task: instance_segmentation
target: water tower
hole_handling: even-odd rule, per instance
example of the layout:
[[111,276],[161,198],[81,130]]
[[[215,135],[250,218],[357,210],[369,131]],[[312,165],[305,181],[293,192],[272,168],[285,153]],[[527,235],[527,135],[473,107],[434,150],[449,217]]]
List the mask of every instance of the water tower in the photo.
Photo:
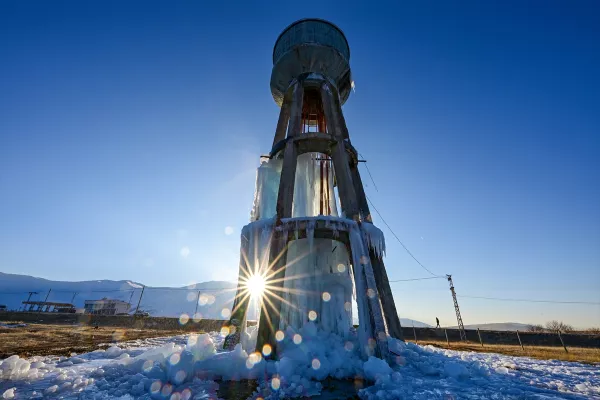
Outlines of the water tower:
[[[247,310],[256,287],[263,287],[256,351],[262,351],[266,356],[277,357],[277,342],[310,321],[322,329],[343,336],[357,334],[365,357],[371,355],[387,357],[387,335],[402,339],[401,327],[383,261],[385,244],[382,232],[373,225],[358,167],[358,153],[351,143],[342,108],[350,95],[353,84],[349,62],[350,50],[346,37],[336,25],[322,19],[302,19],[288,26],[277,38],[273,52],[273,66],[270,85],[274,100],[281,108],[270,153],[263,158],[257,173],[255,194],[250,223],[242,229],[239,281],[225,346],[231,348],[240,341],[240,333],[245,329]],[[359,325],[356,333],[352,327],[352,298],[357,304]]]

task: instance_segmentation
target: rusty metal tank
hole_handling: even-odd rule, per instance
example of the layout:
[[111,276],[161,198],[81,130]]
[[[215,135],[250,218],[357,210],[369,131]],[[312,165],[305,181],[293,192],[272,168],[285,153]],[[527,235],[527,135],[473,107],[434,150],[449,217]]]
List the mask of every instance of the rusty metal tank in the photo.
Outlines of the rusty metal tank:
[[330,22],[321,19],[311,18],[296,21],[283,30],[276,41],[273,52],[273,66],[270,85],[272,94],[276,103],[281,106],[285,92],[291,83],[300,75],[310,74],[321,75],[334,84],[338,91],[341,104],[345,103],[351,91],[350,49],[346,37],[340,28]]

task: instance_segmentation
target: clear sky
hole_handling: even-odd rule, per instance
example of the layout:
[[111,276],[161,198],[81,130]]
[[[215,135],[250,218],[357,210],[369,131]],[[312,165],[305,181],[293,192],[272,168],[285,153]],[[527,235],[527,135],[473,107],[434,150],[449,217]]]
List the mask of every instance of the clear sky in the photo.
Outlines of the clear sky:
[[[378,192],[363,169],[367,194],[400,238],[426,267],[438,274],[452,273],[458,295],[600,303],[600,4],[594,1],[418,2],[356,2],[224,2],[16,1],[0,2],[0,271],[61,280],[130,279],[150,285],[181,285],[196,281],[237,279],[240,228],[248,222],[259,156],[269,152],[279,112],[269,91],[272,48],[280,31],[296,19],[315,16],[333,21],[348,35],[356,90],[343,108],[353,144],[368,161]],[[600,306],[505,302],[461,297],[459,301],[465,323],[517,321],[542,323],[554,318],[579,326],[600,325]],[[432,323],[437,315],[445,326],[457,323],[446,280],[393,283],[399,315]],[[388,248],[386,263],[390,280],[428,276],[406,253],[375,215],[375,222],[386,232]]]

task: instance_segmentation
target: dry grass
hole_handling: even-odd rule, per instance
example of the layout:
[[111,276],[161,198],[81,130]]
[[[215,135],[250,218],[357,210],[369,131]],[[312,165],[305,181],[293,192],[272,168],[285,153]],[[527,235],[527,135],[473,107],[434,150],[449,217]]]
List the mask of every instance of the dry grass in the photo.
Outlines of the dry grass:
[[37,355],[69,355],[73,353],[80,353],[92,351],[98,349],[100,344],[121,341],[178,335],[190,332],[168,330],[138,329],[130,329],[111,327],[100,327],[96,328],[85,325],[60,325],[38,324],[29,324],[25,327],[7,328],[0,327],[0,359],[16,354],[22,357],[27,357]]
[[472,342],[450,342],[449,347],[445,341],[417,341],[421,345],[432,345],[440,348],[444,348],[454,350],[495,353],[513,356],[523,356],[546,360],[553,359],[565,361],[589,363],[600,363],[600,349],[592,348],[568,347],[568,353],[561,347],[535,346],[525,346],[523,351],[519,345],[510,345],[484,344],[483,348],[481,344]]
[[[23,357],[27,357],[35,355],[67,355],[92,351],[98,349],[100,344],[130,340],[178,335],[191,332],[179,330],[132,329],[109,327],[102,327],[96,328],[85,325],[65,325],[29,324],[25,327],[9,328],[0,328],[0,359],[16,354]],[[600,363],[600,349],[569,347],[567,354],[562,347],[526,346],[523,351],[520,346],[485,344],[483,348],[479,343],[469,342],[451,342],[449,347],[444,341],[419,341],[419,345],[428,345],[455,350],[498,353],[513,356],[525,356],[540,359],[554,359],[566,361],[575,361],[587,363]]]

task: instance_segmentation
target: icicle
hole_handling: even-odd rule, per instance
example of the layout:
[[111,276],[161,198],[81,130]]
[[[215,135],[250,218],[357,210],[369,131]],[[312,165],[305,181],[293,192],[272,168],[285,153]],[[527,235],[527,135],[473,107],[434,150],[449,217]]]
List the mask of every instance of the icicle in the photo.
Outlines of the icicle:
[[256,176],[255,191],[253,205],[251,213],[251,221],[256,221],[271,218],[276,215],[276,205],[281,173],[282,163],[282,159],[267,159],[262,161],[257,171]]
[[[371,224],[364,223],[360,226],[354,221],[332,216],[282,218],[281,225],[276,227],[274,218],[255,222],[244,227],[243,232],[249,239],[253,263],[267,266],[271,236],[274,228],[286,235],[294,230],[293,239],[288,247],[286,276],[293,277],[284,281],[283,300],[280,311],[280,330],[289,327],[299,329],[310,320],[329,332],[346,335],[352,322],[351,298],[354,294],[357,302],[360,323],[358,331],[364,357],[371,355],[377,350],[383,355],[387,355],[387,343],[385,339],[385,325],[377,293],[373,271],[369,257],[369,248],[379,256],[384,256],[385,244],[382,232]],[[331,230],[334,237],[338,237],[340,231],[348,231],[352,253],[352,262],[348,259],[349,255],[346,248],[330,239],[315,238],[315,230],[319,221]],[[305,229],[305,239],[299,239],[301,226]],[[260,239],[256,238],[255,232],[261,232]]]
[[337,222],[333,222],[332,225],[332,234],[335,239],[339,238],[339,224]]
[[349,233],[350,241],[352,252],[354,279],[356,294],[356,298],[359,317],[359,324],[358,331],[359,341],[361,345],[363,355],[369,356],[373,354],[369,350],[368,341],[372,330],[367,301],[367,287],[363,271],[364,267],[361,259],[364,255],[362,248],[362,238],[357,230],[351,229]]
[[306,231],[306,236],[308,240],[309,246],[309,254],[313,254],[314,231],[315,227],[315,221],[313,220],[309,220],[308,222],[307,220]]
[[307,322],[313,322],[329,332],[335,333],[341,336],[347,336],[350,331],[352,319],[351,309],[352,283],[347,268],[337,269],[339,263],[345,266],[350,263],[347,249],[330,239],[314,238],[313,243],[314,251],[310,253],[309,248],[310,227],[307,238],[291,242],[287,253],[288,268],[285,274],[293,278],[284,280],[284,287],[283,296],[285,300],[282,304],[280,329],[290,327],[296,330],[300,328]]
[[[296,169],[292,215],[294,217],[300,217],[324,215],[329,215],[338,216],[333,181],[332,169],[329,169],[327,176],[321,176],[321,160],[318,160],[324,156],[320,153],[306,153],[298,156]],[[323,195],[323,199],[327,199],[324,204],[321,203],[321,190],[328,190]],[[322,211],[321,206],[324,206]]]
[[286,242],[288,239],[287,239],[289,236],[289,226],[288,224],[284,224],[283,223],[282,228],[283,237],[286,238]]
[[386,248],[385,243],[385,239],[382,231],[375,226],[371,223],[365,223],[367,222],[361,224],[361,229],[365,236],[368,247],[374,251],[378,258],[382,258],[385,254]]
[[372,355],[374,348],[373,343],[377,345],[382,356],[387,357],[387,338],[385,334],[385,325],[377,291],[373,270],[368,255],[365,235],[362,232],[356,223],[350,230],[350,240],[352,251],[354,268],[354,273],[357,295],[357,302],[359,314],[359,339],[365,356]]
[[244,239],[248,241],[248,254],[246,254],[249,264],[247,267],[251,273],[265,268],[268,263],[269,252],[271,242],[271,238],[274,226],[274,219],[265,219],[249,223],[243,227],[241,235]]

